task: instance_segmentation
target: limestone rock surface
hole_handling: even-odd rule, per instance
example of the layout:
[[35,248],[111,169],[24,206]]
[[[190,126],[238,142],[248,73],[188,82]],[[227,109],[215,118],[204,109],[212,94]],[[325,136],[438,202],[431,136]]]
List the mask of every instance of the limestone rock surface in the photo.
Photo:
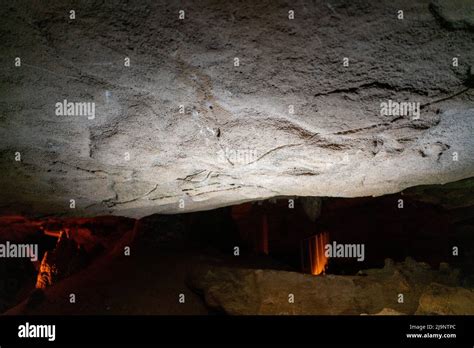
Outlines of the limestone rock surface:
[[[285,271],[254,269],[243,269],[224,267],[206,267],[194,269],[189,278],[189,285],[203,296],[206,303],[210,308],[233,315],[382,315],[422,313],[427,308],[435,308],[438,314],[473,314],[472,301],[472,290],[457,286],[456,271],[446,272],[433,270],[426,264],[407,259],[404,263],[387,262],[384,268],[367,270],[355,276],[343,276],[337,275],[317,276]],[[399,303],[399,294],[403,294],[403,301]]]
[[[438,21],[427,0],[285,2],[245,0],[235,3],[214,0],[173,2],[169,1],[112,2],[97,1],[77,2],[56,0],[45,2],[14,1],[0,8],[0,39],[2,47],[0,77],[0,156],[1,188],[0,211],[4,214],[64,214],[85,216],[111,214],[138,217],[152,214],[202,210],[258,199],[287,195],[353,197],[395,193],[411,186],[448,183],[474,176],[474,102],[471,73],[474,62],[474,35],[468,30],[451,30]],[[382,114],[382,102],[419,103],[420,114]],[[64,101],[94,106],[94,115],[63,115],[56,106]],[[404,10],[404,19],[397,19],[397,10]],[[185,10],[185,19],[179,20],[179,10]],[[288,19],[289,10],[294,10],[295,19]],[[453,67],[453,57],[459,57],[459,65]],[[75,10],[75,19],[70,19],[70,10]]]

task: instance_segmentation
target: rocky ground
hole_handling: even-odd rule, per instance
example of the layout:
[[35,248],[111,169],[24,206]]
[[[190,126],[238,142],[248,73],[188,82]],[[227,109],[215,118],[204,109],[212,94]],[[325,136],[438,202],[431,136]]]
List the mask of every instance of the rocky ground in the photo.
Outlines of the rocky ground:
[[[474,43],[472,1],[387,0],[374,2],[333,0],[308,2],[264,1],[225,2],[212,0],[202,2],[180,1],[103,2],[98,0],[78,3],[65,1],[31,2],[15,1],[0,8],[0,170],[2,178],[0,209],[3,213],[96,215],[113,214],[137,217],[154,213],[202,210],[244,201],[284,195],[353,197],[394,193],[415,185],[442,184],[474,176],[474,96]],[[420,102],[420,117],[380,115],[382,101]],[[64,101],[95,103],[95,117],[55,115],[55,103]],[[15,57],[21,58],[21,66],[15,66]],[[185,11],[183,20],[178,19],[180,9]],[[289,10],[294,11],[294,19],[289,19]],[[71,209],[71,199],[75,199],[75,209]],[[456,56],[459,66],[452,66]],[[342,65],[346,57],[350,65]]]
[[204,296],[207,305],[226,314],[237,315],[345,315],[379,314],[383,315],[402,314],[449,314],[453,315],[474,314],[474,292],[470,289],[459,287],[456,272],[446,264],[441,265],[439,271],[433,270],[427,265],[408,258],[405,262],[395,264],[387,258],[384,269],[374,269],[362,271],[357,276],[315,276],[283,271],[227,268],[206,268],[191,274],[189,283]]

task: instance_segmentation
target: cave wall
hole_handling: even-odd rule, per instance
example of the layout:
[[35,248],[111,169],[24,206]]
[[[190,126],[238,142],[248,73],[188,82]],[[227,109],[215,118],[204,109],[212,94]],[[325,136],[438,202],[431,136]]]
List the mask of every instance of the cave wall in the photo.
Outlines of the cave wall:
[[[238,3],[206,0],[197,6],[194,2],[146,1],[125,3],[94,1],[80,3],[64,1],[16,2],[3,6],[0,12],[1,53],[0,86],[0,170],[2,174],[1,213],[82,215],[115,214],[138,217],[156,213],[173,213],[206,209],[258,199],[288,195],[350,197],[390,194],[417,185],[442,184],[474,176],[474,102],[473,93],[474,39],[471,13],[442,1],[332,1],[328,2],[242,1]],[[94,117],[56,115],[56,102],[95,102]],[[410,115],[381,115],[381,103],[391,101],[420,103],[419,119]],[[185,10],[185,19],[179,20],[179,10]],[[15,57],[21,57],[21,66],[15,66]],[[453,66],[453,57],[458,57],[458,66]],[[75,19],[70,18],[70,10],[75,10]],[[287,17],[293,9],[294,19]],[[403,19],[397,18],[402,9]]]

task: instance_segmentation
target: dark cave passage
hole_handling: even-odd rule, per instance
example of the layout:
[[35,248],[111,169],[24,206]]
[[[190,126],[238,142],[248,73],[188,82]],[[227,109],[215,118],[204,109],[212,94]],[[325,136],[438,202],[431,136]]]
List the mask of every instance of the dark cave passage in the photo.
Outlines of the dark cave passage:
[[[359,277],[395,266],[403,273],[405,268],[415,267],[415,284],[423,272],[440,272],[459,285],[471,286],[473,282],[473,259],[474,241],[470,232],[473,226],[472,208],[446,209],[441,206],[397,194],[378,197],[351,198],[282,197],[205,211],[170,215],[152,215],[138,220],[109,216],[90,218],[60,218],[28,219],[20,217],[3,217],[2,241],[14,241],[39,245],[39,259],[34,262],[20,258],[9,260],[8,266],[1,269],[3,279],[9,279],[10,285],[4,284],[1,295],[4,311],[25,300],[26,308],[35,308],[37,300],[50,291],[67,292],[68,282],[98,282],[103,275],[100,267],[109,263],[114,265],[108,273],[111,292],[125,285],[113,285],[120,281],[122,272],[137,274],[137,283],[120,296],[131,296],[143,286],[155,287],[159,294],[156,306],[167,313],[184,309],[163,304],[171,302],[172,293],[184,288],[195,303],[190,312],[219,312],[223,310],[204,305],[199,283],[192,275],[199,271],[216,267],[226,267],[238,273],[242,270],[289,272],[312,275],[323,280],[325,275]],[[137,310],[144,311],[153,310],[146,307]]]
[[223,252],[231,253],[234,247],[238,246],[241,253],[266,255],[295,271],[302,271],[308,253],[305,244],[310,237],[327,234],[329,244],[364,245],[364,258],[346,257],[329,258],[326,274],[356,274],[360,269],[383,267],[386,257],[400,262],[408,256],[427,263],[432,267],[438,267],[441,262],[462,266],[458,256],[453,256],[453,247],[458,246],[459,237],[455,214],[438,206],[408,199],[398,195],[372,198],[337,199],[333,198],[323,199],[320,215],[314,222],[305,211],[301,199],[285,198],[248,203],[205,212],[183,214],[187,232],[194,241],[214,246]]

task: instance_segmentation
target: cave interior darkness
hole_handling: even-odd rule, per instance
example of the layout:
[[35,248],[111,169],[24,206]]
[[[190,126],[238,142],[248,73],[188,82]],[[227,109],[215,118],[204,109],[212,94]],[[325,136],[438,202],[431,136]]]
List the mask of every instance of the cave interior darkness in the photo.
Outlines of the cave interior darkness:
[[[112,263],[114,275],[121,267],[122,249],[127,249],[133,258],[137,253],[141,256],[130,268],[153,268],[158,263],[168,275],[160,274],[161,297],[168,298],[176,285],[187,287],[197,300],[203,302],[203,293],[189,285],[189,274],[198,265],[225,267],[231,269],[271,270],[304,274],[316,279],[330,275],[364,277],[365,270],[384,269],[388,264],[410,262],[426,268],[455,274],[459,284],[470,286],[473,279],[472,255],[465,252],[453,255],[453,247],[462,245],[464,250],[473,250],[472,241],[464,231],[466,226],[472,226],[473,221],[458,209],[450,210],[438,205],[395,194],[378,197],[366,197],[349,199],[337,198],[281,197],[267,200],[250,202],[206,211],[168,215],[151,215],[138,220],[112,216],[88,218],[69,218],[47,217],[38,219],[19,217],[3,217],[3,236],[24,243],[37,243],[39,247],[39,261],[13,259],[1,264],[4,276],[3,311],[16,313],[49,312],[36,303],[44,303],[44,292],[54,288],[62,297],[67,290],[69,280],[74,279],[85,287],[91,280],[84,276],[92,268],[90,278],[101,278],[101,264]],[[334,244],[363,246],[363,255],[346,255],[342,257],[325,257],[325,246]],[[202,313],[223,313],[222,309],[214,310],[204,303]],[[172,309],[159,309],[157,313],[174,314]],[[136,281],[145,287],[143,276]],[[309,243],[320,243],[323,247],[319,248]],[[315,260],[321,263],[316,271]],[[307,202],[317,202],[309,208]],[[92,311],[101,313],[101,309],[96,308]]]

